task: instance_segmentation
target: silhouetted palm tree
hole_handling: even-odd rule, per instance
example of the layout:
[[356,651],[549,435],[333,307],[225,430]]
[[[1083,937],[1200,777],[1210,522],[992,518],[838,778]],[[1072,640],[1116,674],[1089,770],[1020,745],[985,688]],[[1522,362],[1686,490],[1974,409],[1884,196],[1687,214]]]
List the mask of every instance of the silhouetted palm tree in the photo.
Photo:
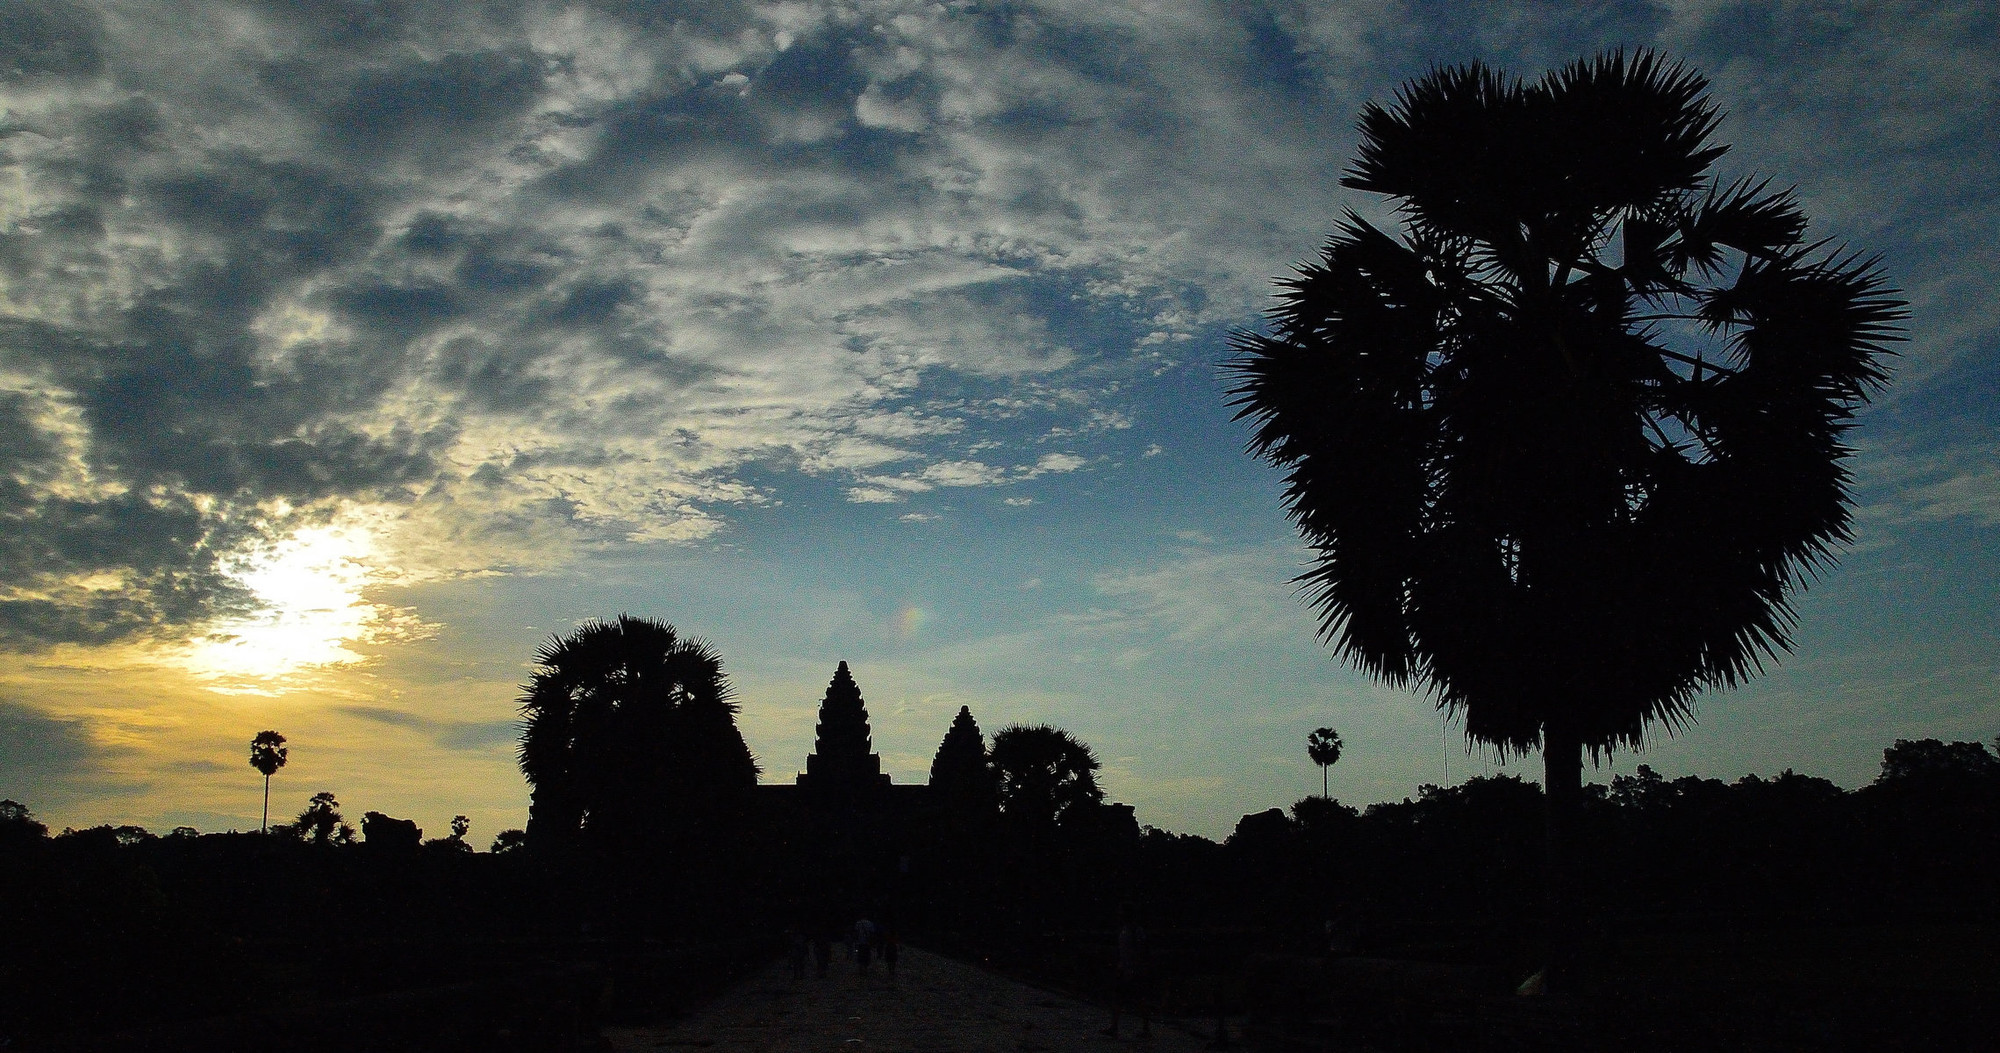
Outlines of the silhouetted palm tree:
[[1330,797],[1328,774],[1330,767],[1338,762],[1344,745],[1338,732],[1331,728],[1318,728],[1308,735],[1308,754],[1311,761],[1322,768],[1323,780],[1323,797]]
[[268,730],[257,733],[250,746],[249,764],[265,776],[263,817],[260,826],[260,832],[268,832],[269,790],[271,776],[287,763],[288,751],[285,737],[275,731]]
[[353,828],[343,820],[335,795],[330,791],[320,791],[311,798],[307,807],[297,817],[291,831],[298,837],[317,845],[346,844],[353,840]]
[[1251,451],[1287,471],[1285,501],[1316,561],[1300,579],[1333,650],[1389,683],[1426,686],[1476,741],[1544,755],[1553,859],[1580,794],[1582,751],[1639,746],[1650,723],[1679,724],[1701,687],[1736,684],[1789,645],[1790,590],[1849,536],[1845,431],[1869,391],[1886,380],[1882,359],[1905,314],[1871,261],[1811,241],[1793,195],[1758,182],[1719,186],[1707,170],[1726,148],[1709,142],[1719,118],[1702,77],[1644,52],[1576,62],[1529,84],[1477,64],[1434,71],[1403,88],[1394,105],[1363,110],[1359,156],[1342,184],[1391,197],[1405,230],[1395,238],[1350,211],[1318,259],[1284,282],[1269,334],[1237,334],[1232,403],[1256,425]]
[[1045,724],[1030,726],[1016,725],[1004,728],[994,736],[990,753],[1001,811],[1039,832],[1057,826],[1078,810],[1102,803],[1104,795],[1094,778],[1101,765],[1089,746],[1062,729]]
[[519,763],[533,790],[528,835],[531,843],[561,843],[585,831],[605,843],[627,844],[659,829],[665,820],[755,785],[758,768],[734,722],[735,707],[719,656],[702,640],[681,637],[670,624],[622,615],[614,622],[591,622],[544,645],[536,654],[537,668],[520,701],[523,722]]

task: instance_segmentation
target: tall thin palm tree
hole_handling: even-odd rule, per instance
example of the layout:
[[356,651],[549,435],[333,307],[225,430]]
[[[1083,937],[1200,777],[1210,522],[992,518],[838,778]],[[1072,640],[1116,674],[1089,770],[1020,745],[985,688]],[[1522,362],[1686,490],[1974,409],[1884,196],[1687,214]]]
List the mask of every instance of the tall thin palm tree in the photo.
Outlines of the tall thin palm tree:
[[671,624],[623,615],[613,622],[589,622],[568,635],[553,638],[536,652],[537,667],[521,698],[522,731],[518,762],[532,789],[528,842],[559,845],[587,832],[602,844],[629,843],[660,827],[672,811],[698,808],[756,784],[758,768],[734,721],[736,706],[718,654],[703,640],[681,637]]
[[1794,195],[1759,181],[1720,185],[1709,168],[1727,148],[1710,141],[1720,118],[1700,75],[1644,51],[1575,62],[1529,83],[1478,64],[1436,70],[1406,85],[1392,105],[1364,108],[1359,152],[1342,185],[1388,197],[1403,230],[1393,236],[1350,210],[1318,258],[1284,281],[1266,332],[1236,335],[1231,402],[1255,427],[1251,451],[1286,471],[1284,500],[1315,560],[1299,580],[1332,650],[1386,682],[1426,687],[1476,742],[1543,754],[1554,902],[1562,901],[1566,830],[1580,799],[1582,752],[1641,746],[1649,725],[1678,726],[1703,687],[1738,684],[1790,645],[1791,593],[1849,537],[1845,432],[1870,390],[1886,381],[1884,360],[1906,314],[1872,260],[1811,240]]
[[269,788],[271,776],[287,763],[288,753],[285,737],[276,731],[266,730],[258,733],[250,744],[249,764],[264,775],[264,804],[260,832],[268,833]]
[[1338,732],[1331,728],[1318,728],[1308,735],[1308,754],[1311,761],[1322,768],[1323,780],[1323,798],[1330,798],[1328,775],[1331,766],[1337,763],[1341,756],[1343,748],[1343,742]]

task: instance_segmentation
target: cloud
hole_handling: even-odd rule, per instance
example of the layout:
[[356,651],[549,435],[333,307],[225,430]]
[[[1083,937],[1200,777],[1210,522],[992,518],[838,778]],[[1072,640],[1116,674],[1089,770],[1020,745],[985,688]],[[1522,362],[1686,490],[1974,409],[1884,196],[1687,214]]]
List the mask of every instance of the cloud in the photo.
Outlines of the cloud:
[[[1497,5],[1238,5],[958,7],[900,2],[700,5],[667,22],[621,5],[509,5],[472,14],[436,2],[375,7],[157,3],[145,18],[55,1],[9,7],[0,26],[1,190],[0,474],[0,647],[190,635],[263,604],[228,574],[229,559],[361,507],[395,512],[377,555],[381,580],[552,568],[600,546],[720,539],[751,509],[820,493],[892,504],[941,488],[998,487],[1107,460],[1106,434],[1175,419],[1142,383],[1199,357],[1203,340],[1265,307],[1271,277],[1311,249],[1346,199],[1334,182],[1357,106],[1430,61],[1478,55],[1530,69],[1609,42],[1659,38],[1702,55],[1758,156],[1819,194],[1831,227],[1895,241],[1891,260],[1976,260],[2000,219],[1991,201],[1990,47],[1966,47],[1963,19],[1930,19],[1914,34],[1786,31],[1808,59],[1750,46],[1736,7],[1604,8],[1579,19]],[[1939,323],[1911,357],[1928,376],[1991,343],[1990,267],[1922,264],[1898,270]]]
[[99,46],[100,22],[93,12],[62,0],[50,0],[46,3],[10,4],[0,10],[0,81],[31,81],[43,78],[76,78],[96,75],[103,69],[103,57]]
[[968,487],[994,484],[1007,478],[1005,472],[977,461],[951,461],[932,465],[925,469],[920,476],[923,481],[937,486],[956,487]]
[[1981,526],[2000,525],[2000,452],[1989,443],[1974,440],[1927,449],[1898,441],[1869,447],[1857,459],[1857,487],[1863,501],[1856,518],[1893,525],[1966,519]]
[[849,488],[846,492],[849,501],[856,503],[897,503],[906,499],[906,495],[883,487],[868,486]]
[[468,721],[436,720],[403,710],[371,705],[341,705],[333,707],[333,711],[349,717],[380,725],[411,731],[428,737],[438,746],[448,750],[484,752],[500,745],[518,742],[521,726],[514,720],[490,721]]
[[1254,640],[1308,640],[1312,618],[1299,602],[1291,579],[1298,573],[1304,555],[1297,545],[1286,544],[1247,548],[1212,546],[1187,547],[1164,559],[1096,574],[1090,584],[1104,604],[1065,617],[1079,632],[1135,639],[1171,639],[1183,645],[1202,648],[1232,647]]
[[122,751],[98,744],[83,720],[60,718],[12,701],[0,700],[0,797],[12,798],[33,808],[54,807],[80,792],[87,781],[95,791],[110,789],[113,780],[105,780],[101,768]]
[[[3,553],[0,633],[8,646],[189,634],[262,601],[232,584],[225,558],[359,506],[402,509],[397,536],[383,540],[384,575],[475,573],[554,563],[608,541],[696,541],[726,530],[733,508],[776,501],[786,470],[843,476],[850,501],[889,503],[934,487],[985,487],[1081,465],[1045,456],[1030,470],[1001,468],[1035,442],[1030,427],[1077,435],[1130,423],[1127,410],[1103,404],[1128,366],[1073,341],[1201,324],[1182,293],[1229,272],[1226,228],[1239,178],[1195,175],[1186,158],[1221,155],[1259,108],[1230,101],[1228,78],[1190,77],[1183,51],[1233,48],[1243,27],[1189,10],[1159,24],[1054,8],[1008,15],[896,4],[868,13],[833,5],[717,6],[669,25],[608,9],[524,7],[469,18],[424,4],[340,15],[256,5],[202,5],[161,16],[185,36],[55,3],[10,14],[13,134],[3,140],[21,226],[0,241],[10,276],[0,367],[46,404],[26,408],[14,488],[0,493],[0,511],[22,541]],[[133,558],[105,553],[97,529],[138,540]],[[32,85],[105,73],[112,78],[55,94]],[[1006,389],[1014,407],[997,415],[986,393]]]

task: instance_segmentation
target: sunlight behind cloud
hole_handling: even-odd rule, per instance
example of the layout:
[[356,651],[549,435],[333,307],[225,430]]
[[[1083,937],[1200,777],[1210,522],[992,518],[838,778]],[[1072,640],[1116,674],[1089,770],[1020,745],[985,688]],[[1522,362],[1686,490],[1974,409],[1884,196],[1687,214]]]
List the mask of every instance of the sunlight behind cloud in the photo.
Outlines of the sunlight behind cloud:
[[229,571],[233,579],[256,597],[263,609],[254,614],[225,620],[184,650],[183,665],[221,691],[269,691],[275,681],[313,668],[354,664],[365,657],[349,646],[392,638],[408,639],[428,635],[428,627],[403,610],[368,600],[363,593],[371,586],[385,584],[389,575],[380,562],[377,528],[356,515],[331,524],[301,528],[269,547],[242,557]]

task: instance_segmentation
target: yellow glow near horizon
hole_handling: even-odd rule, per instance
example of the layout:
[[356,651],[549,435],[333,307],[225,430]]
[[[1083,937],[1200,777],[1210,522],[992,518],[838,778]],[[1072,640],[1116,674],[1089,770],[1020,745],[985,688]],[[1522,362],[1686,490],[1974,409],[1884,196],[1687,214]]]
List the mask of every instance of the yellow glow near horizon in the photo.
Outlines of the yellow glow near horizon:
[[364,590],[382,576],[370,559],[378,555],[374,532],[361,521],[303,528],[270,547],[242,558],[231,575],[265,607],[260,613],[223,622],[187,649],[183,662],[194,673],[212,681],[271,681],[315,667],[353,664],[363,658],[347,645],[376,638],[389,628],[394,611],[364,599]]

